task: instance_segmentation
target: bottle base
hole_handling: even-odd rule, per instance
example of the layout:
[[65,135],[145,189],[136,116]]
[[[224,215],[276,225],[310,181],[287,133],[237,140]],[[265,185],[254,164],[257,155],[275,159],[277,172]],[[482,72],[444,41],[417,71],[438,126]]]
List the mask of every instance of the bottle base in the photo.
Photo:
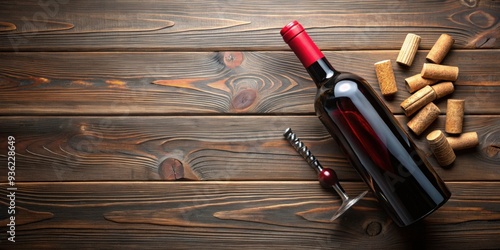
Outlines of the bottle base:
[[440,208],[451,198],[451,193],[450,196],[447,197],[440,203],[434,208],[420,217],[406,224],[399,222],[393,218],[393,221],[400,227],[409,227],[419,223],[419,222],[423,221],[426,217],[430,215]]

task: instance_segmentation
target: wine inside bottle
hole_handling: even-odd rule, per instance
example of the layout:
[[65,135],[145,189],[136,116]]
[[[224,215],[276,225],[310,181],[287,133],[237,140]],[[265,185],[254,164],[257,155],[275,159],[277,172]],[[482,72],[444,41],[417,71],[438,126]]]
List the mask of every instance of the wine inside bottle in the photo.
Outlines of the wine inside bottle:
[[353,74],[336,71],[327,60],[302,27],[297,21],[292,21],[280,31],[283,38],[295,53],[306,69],[318,88],[314,106],[317,115],[328,131],[339,144],[346,154],[351,164],[374,193],[383,207],[399,226],[407,226],[423,218],[441,206],[450,198],[451,194],[445,184],[422,156],[409,136],[402,128],[390,111],[369,84],[362,78]]

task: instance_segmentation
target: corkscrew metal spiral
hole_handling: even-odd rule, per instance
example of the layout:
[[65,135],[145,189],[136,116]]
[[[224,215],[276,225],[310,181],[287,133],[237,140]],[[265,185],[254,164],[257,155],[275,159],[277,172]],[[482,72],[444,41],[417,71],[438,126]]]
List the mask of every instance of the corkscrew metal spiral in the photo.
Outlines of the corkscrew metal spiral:
[[292,128],[287,128],[284,133],[284,136],[289,142],[296,150],[306,161],[310,166],[319,172],[320,172],[324,169],[320,163],[317,159],[311,152],[304,143],[302,143],[295,133],[290,129]]

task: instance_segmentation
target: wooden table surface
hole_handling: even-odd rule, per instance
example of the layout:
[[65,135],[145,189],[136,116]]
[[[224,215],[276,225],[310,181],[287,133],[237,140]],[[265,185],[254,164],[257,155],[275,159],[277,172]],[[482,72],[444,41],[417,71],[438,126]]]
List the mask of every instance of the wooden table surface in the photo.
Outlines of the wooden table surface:
[[[30,1],[0,1],[0,234],[1,248],[78,248],[199,249],[317,249],[346,248],[407,249],[420,248],[443,249],[499,249],[500,240],[500,1],[490,0],[397,1],[271,1],[165,1],[34,0]],[[291,127],[325,165],[335,169],[348,193],[354,195],[367,188],[315,115],[313,105],[316,89],[302,65],[282,40],[279,30],[293,19],[299,19],[337,70],[353,72],[368,80],[380,95],[373,64],[384,59],[392,59],[399,90],[394,100],[384,100],[406,130],[407,120],[399,105],[409,94],[404,85],[404,78],[419,73],[429,50],[442,32],[454,36],[456,43],[442,64],[458,66],[460,71],[453,95],[436,101],[442,115],[424,134],[444,127],[447,98],[466,99],[464,131],[477,131],[480,142],[479,147],[458,152],[454,165],[446,169],[438,166],[423,136],[412,136],[451,190],[453,196],[444,206],[421,222],[406,228],[397,227],[381,208],[371,193],[340,219],[332,223],[327,220],[340,203],[339,196],[319,187],[314,172],[283,138],[284,128]],[[407,32],[418,34],[422,39],[414,64],[406,69],[394,63]],[[8,170],[9,156],[15,153],[15,170]],[[8,233],[12,220],[15,224],[15,238]],[[15,151],[8,150],[9,141],[15,142]],[[14,172],[14,186],[9,185],[8,178]],[[9,213],[13,204],[16,215]]]

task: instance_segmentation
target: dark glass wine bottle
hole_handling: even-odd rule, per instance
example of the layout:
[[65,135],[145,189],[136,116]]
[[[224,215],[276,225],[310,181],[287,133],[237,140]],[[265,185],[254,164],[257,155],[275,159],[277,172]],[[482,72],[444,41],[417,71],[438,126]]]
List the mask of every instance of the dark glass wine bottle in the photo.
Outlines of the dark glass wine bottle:
[[337,141],[347,155],[351,164],[374,193],[382,206],[399,226],[407,226],[423,218],[433,212],[447,201],[451,195],[445,184],[422,156],[409,136],[403,129],[390,111],[368,83],[360,77],[350,73],[340,72],[334,69],[311,39],[302,26],[295,20],[284,27],[280,34],[302,63],[318,88],[315,103],[315,112],[333,138]]

